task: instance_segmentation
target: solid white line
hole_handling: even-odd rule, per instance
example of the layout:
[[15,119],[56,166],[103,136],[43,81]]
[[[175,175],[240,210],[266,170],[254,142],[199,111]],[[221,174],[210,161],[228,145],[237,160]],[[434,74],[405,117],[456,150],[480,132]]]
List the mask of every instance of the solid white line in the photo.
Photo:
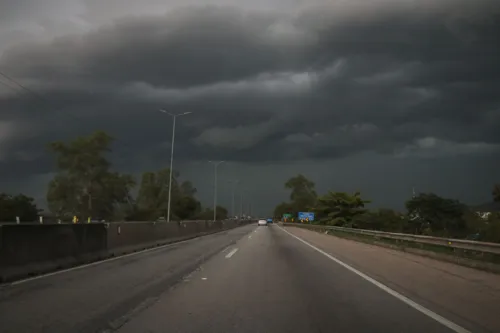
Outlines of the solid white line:
[[7,286],[12,286],[21,284],[27,282],[56,275],[68,272],[82,269],[94,266],[132,256],[145,253],[163,249],[169,247],[180,244],[197,239],[195,237],[194,239],[190,239],[178,242],[176,242],[156,247],[135,252],[114,257],[82,265],[69,268],[68,269],[60,270],[49,273],[20,280],[5,284]]
[[238,248],[235,248],[224,257],[228,259],[231,258],[238,250]]
[[320,253],[327,257],[333,261],[359,276],[369,282],[413,308],[452,330],[457,333],[472,333],[464,328],[443,317],[408,298],[365,274],[352,267],[338,259],[320,249],[297,236],[289,232],[280,226],[279,228],[291,236]]

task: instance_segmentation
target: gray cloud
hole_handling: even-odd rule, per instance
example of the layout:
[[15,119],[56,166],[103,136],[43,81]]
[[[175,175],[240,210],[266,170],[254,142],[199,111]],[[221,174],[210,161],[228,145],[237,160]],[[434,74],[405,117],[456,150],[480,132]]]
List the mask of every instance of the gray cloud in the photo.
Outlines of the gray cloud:
[[[267,7],[263,2],[239,7],[203,6],[179,7],[174,3],[167,6],[152,0],[134,15],[125,9],[112,13],[111,7],[92,1],[75,1],[43,16],[32,14],[44,25],[45,37],[35,43],[32,36],[0,50],[0,69],[36,93],[41,99],[0,77],[0,171],[4,177],[21,178],[31,174],[49,174],[54,166],[44,147],[46,141],[69,138],[98,128],[107,130],[117,137],[115,159],[121,168],[133,171],[167,164],[171,119],[156,110],[166,108],[174,112],[193,111],[178,123],[176,157],[182,165],[191,160],[221,159],[278,169],[282,163],[293,164],[306,160],[334,164],[337,159],[356,159],[359,154],[369,166],[375,155],[395,165],[401,160],[461,159],[465,162],[498,155],[500,144],[500,68],[498,64],[500,45],[495,38],[500,30],[499,7],[494,1],[420,1],[337,1],[295,2],[297,10],[291,11],[289,2],[275,1]],[[67,36],[52,32],[63,23],[62,14],[71,23]],[[3,23],[12,34],[28,34],[12,22]],[[27,20],[26,7],[18,7],[17,17]],[[482,174],[492,180],[500,174]]]

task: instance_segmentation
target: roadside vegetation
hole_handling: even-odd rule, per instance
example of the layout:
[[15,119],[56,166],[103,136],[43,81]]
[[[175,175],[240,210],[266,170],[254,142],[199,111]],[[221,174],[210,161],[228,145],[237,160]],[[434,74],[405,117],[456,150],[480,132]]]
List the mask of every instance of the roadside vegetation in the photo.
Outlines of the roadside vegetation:
[[[138,181],[133,175],[118,172],[114,170],[107,156],[111,151],[112,137],[103,131],[97,131],[87,136],[79,137],[69,142],[51,142],[48,147],[55,157],[57,172],[48,185],[46,197],[51,218],[70,222],[75,215],[83,222],[89,218],[98,220],[115,221],[131,220],[136,221],[149,221],[167,216],[167,208],[170,170],[168,168],[144,172]],[[213,209],[203,207],[196,197],[197,190],[189,180],[182,179],[179,172],[174,171],[172,183],[171,220],[183,220],[194,219],[209,220],[213,218]],[[36,205],[33,198],[21,194],[13,195],[2,193],[0,197],[0,222],[15,222],[17,216],[21,222],[36,222],[41,211]],[[228,211],[224,207],[217,207],[217,219],[227,219]],[[136,188],[137,195],[132,195]]]
[[285,188],[290,190],[290,200],[277,205],[274,211],[274,216],[279,219],[285,214],[292,214],[296,223],[298,212],[315,212],[315,221],[309,223],[354,228],[444,237],[469,239],[481,241],[500,242],[500,214],[494,207],[500,205],[500,185],[494,185],[492,193],[494,203],[488,207],[470,207],[457,200],[444,198],[432,193],[421,193],[407,200],[405,204],[406,211],[400,212],[388,208],[370,209],[366,207],[371,201],[363,198],[360,192],[347,193],[330,191],[321,195],[316,194],[315,183],[300,174],[289,179],[285,184]]

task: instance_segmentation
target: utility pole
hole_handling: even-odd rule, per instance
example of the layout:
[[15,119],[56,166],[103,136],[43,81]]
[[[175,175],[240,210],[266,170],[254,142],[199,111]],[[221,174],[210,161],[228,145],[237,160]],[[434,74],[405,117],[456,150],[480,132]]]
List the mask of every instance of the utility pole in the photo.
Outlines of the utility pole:
[[216,221],[216,217],[217,199],[217,168],[220,164],[224,162],[225,161],[209,161],[210,164],[211,162],[214,166],[214,196],[213,211],[214,211],[213,218],[214,223]]
[[175,135],[176,117],[186,115],[192,113],[190,112],[186,112],[179,114],[173,114],[165,110],[162,109],[158,111],[168,114],[173,117],[172,137],[171,144],[170,168],[169,185],[168,201],[167,214],[167,222],[170,222],[171,198],[172,179],[173,175],[173,165],[174,147]]

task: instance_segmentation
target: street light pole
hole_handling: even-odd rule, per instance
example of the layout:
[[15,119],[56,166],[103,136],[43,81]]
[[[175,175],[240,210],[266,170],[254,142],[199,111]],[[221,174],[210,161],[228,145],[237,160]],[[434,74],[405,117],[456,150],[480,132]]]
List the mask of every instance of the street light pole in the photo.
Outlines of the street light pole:
[[241,188],[240,191],[240,219],[242,218],[243,214],[243,188]]
[[231,212],[233,219],[236,215],[235,208],[235,194],[236,186],[238,185],[239,181],[240,180],[236,180],[232,181],[228,181],[232,184],[232,199],[231,208]]
[[217,199],[217,168],[220,164],[224,162],[225,161],[210,161],[208,162],[214,164],[214,202],[213,206],[214,214],[213,220],[214,222],[216,221],[216,217]]
[[159,111],[167,114],[173,117],[172,138],[171,147],[170,166],[169,187],[168,199],[167,214],[167,222],[170,222],[171,198],[172,181],[173,175],[173,165],[174,147],[175,135],[176,117],[186,115],[192,113],[190,112],[186,112],[179,114],[173,114],[165,110],[162,109]]

